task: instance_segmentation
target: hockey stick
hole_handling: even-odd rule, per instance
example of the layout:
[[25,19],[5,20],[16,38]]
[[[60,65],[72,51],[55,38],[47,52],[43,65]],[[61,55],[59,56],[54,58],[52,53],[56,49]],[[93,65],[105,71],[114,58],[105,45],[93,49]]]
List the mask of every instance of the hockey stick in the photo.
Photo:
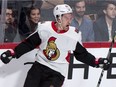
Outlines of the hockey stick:
[[[112,41],[110,45],[109,51],[107,57],[105,57],[109,59],[111,54],[111,51],[115,41],[114,40],[116,32],[116,31],[115,31]],[[102,71],[97,84],[97,87],[100,87],[101,81],[104,73],[104,69],[102,69]]]

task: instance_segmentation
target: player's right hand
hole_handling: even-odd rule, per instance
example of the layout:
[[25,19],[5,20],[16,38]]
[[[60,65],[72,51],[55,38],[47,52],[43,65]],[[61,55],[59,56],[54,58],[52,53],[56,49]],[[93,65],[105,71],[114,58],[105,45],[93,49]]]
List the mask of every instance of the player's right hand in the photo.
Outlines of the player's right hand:
[[96,63],[97,63],[96,66],[97,67],[103,68],[104,70],[108,70],[110,68],[111,62],[109,59],[105,58],[99,58]]
[[2,62],[5,64],[9,63],[14,57],[15,59],[15,52],[12,50],[7,50],[7,51],[2,53],[0,57]]

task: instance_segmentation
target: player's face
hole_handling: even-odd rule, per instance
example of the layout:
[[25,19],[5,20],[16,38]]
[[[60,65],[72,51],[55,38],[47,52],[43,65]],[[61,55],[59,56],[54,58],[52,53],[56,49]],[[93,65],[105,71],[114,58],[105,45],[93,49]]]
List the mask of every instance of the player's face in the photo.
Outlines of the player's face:
[[109,4],[106,10],[104,10],[105,15],[109,18],[112,19],[116,17],[116,6],[112,4]]
[[39,9],[35,9],[31,10],[30,16],[30,20],[34,22],[34,23],[38,23],[40,19],[40,13]]
[[83,17],[85,13],[86,7],[85,6],[85,2],[83,1],[79,2],[78,1],[75,5],[75,16],[79,17]]
[[69,14],[64,14],[61,18],[61,25],[63,29],[68,29],[70,24],[71,24],[72,18],[73,18],[72,13],[67,13]]

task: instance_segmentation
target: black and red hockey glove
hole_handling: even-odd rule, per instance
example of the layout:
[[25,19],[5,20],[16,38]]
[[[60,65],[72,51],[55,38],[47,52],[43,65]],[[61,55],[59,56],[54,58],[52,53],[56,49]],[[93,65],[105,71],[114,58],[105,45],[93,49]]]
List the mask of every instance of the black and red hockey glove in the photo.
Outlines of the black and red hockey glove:
[[7,51],[2,53],[0,57],[2,62],[5,64],[9,63],[14,57],[15,59],[15,52],[12,50],[7,50]]
[[111,64],[110,60],[106,58],[100,58],[95,60],[95,64],[97,68],[103,68],[104,70],[108,70]]

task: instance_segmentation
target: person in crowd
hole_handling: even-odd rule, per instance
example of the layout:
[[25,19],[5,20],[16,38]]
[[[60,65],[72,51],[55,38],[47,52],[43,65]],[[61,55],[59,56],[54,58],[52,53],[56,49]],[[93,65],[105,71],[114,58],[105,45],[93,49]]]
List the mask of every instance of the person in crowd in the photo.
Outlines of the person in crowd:
[[23,11],[20,16],[19,25],[19,32],[21,39],[22,40],[23,40],[36,30],[38,23],[39,21],[40,23],[40,14],[41,12],[39,8],[35,6],[31,6],[30,8],[23,8],[22,11]]
[[5,43],[9,42],[13,42],[15,37],[17,33],[17,25],[15,21],[15,19],[13,15],[13,9],[10,7],[9,6],[6,10],[5,24],[4,37],[4,41]]
[[71,54],[75,56],[76,59],[93,67],[101,67],[105,70],[109,69],[111,62],[106,58],[95,58],[95,56],[88,52],[83,46],[81,40],[81,32],[79,31],[75,32],[75,27],[70,26],[71,21],[73,17],[72,12],[72,10],[70,6],[66,4],[59,4],[61,5],[56,5],[53,11],[54,16],[56,20],[57,21],[49,21],[43,22],[38,24],[37,30],[22,42],[13,49],[8,50],[2,53],[0,57],[1,57],[1,61],[6,64],[10,62],[13,58],[17,58],[17,59],[24,54],[32,50],[38,46],[39,46],[36,56],[36,60],[33,64],[27,75],[24,86],[22,87],[61,87],[63,84],[64,80],[68,73],[68,66],[70,62],[70,56]]
[[64,0],[42,0],[43,2],[41,7],[41,11],[42,19],[45,21],[50,21],[55,20],[53,15],[52,12],[54,7],[58,4],[63,4],[64,2]]
[[95,37],[95,41],[112,41],[113,38],[112,38],[115,33],[116,29],[116,2],[112,1],[105,1],[103,4],[103,11],[102,9],[103,15],[98,18],[94,23],[94,27],[93,25]]
[[82,42],[87,42],[94,41],[94,36],[93,25],[93,21],[91,20],[87,17],[85,17],[86,5],[85,0],[79,0],[75,1],[71,1],[74,2],[72,4],[74,12],[74,19],[72,21],[71,26],[74,26],[75,27],[82,32]]

